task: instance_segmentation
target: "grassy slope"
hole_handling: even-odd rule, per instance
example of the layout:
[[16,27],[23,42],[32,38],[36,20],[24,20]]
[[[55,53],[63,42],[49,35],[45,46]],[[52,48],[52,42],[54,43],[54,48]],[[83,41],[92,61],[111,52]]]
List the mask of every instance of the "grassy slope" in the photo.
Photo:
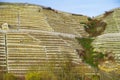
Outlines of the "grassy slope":
[[80,25],[80,21],[81,22],[87,21],[87,16],[78,15],[76,14],[72,14],[68,13],[55,10],[48,7],[46,7],[35,5],[24,3],[0,3],[0,26],[3,23],[7,22],[10,26],[11,24],[12,29],[16,29],[18,25],[18,13],[19,11],[20,19],[20,28],[24,29],[39,30],[48,31],[52,31],[66,33],[74,34],[78,35],[83,34],[85,36],[86,33],[85,32],[83,28],[84,27]]

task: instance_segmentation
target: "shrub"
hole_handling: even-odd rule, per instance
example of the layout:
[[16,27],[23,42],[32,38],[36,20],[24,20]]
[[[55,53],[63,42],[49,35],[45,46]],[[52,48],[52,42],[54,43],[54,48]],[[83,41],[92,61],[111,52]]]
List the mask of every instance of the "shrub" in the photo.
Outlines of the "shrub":
[[41,71],[43,72],[29,72],[25,77],[26,80],[57,80],[53,73],[49,72],[45,72]]
[[99,35],[103,32],[104,32],[105,29],[107,25],[108,24],[102,21],[103,20],[98,20],[93,18],[92,20],[92,18],[88,18],[88,22],[84,23],[80,23],[83,24],[84,24],[84,28],[87,33],[88,33],[90,37],[95,37]]
[[4,69],[1,65],[0,67],[0,80],[3,80],[4,70]]
[[17,80],[17,76],[16,78],[13,74],[9,73],[5,73],[7,74],[4,74],[4,79],[2,80]]
[[98,67],[99,62],[104,59],[104,54],[100,52],[95,52],[93,46],[91,45],[94,39],[90,38],[76,38],[82,46],[85,51],[85,54],[84,52],[85,58],[84,56],[83,61],[94,67]]
[[0,80],[3,80],[3,75],[5,74],[1,73],[0,74]]

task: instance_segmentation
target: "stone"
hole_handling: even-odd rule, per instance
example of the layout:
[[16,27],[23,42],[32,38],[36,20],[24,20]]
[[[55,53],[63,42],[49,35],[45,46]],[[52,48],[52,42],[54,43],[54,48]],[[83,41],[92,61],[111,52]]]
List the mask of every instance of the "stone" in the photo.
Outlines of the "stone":
[[9,28],[8,23],[3,23],[1,27],[2,27],[2,30],[9,30]]

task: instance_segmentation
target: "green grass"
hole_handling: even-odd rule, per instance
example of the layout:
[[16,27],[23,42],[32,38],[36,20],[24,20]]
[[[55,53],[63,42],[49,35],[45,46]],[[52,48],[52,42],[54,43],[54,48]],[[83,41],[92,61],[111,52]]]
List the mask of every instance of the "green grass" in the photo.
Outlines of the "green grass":
[[94,67],[98,67],[99,61],[104,58],[104,54],[99,52],[95,52],[93,46],[91,45],[94,39],[90,38],[76,38],[79,42],[85,51],[83,60],[84,62],[89,64],[90,65]]

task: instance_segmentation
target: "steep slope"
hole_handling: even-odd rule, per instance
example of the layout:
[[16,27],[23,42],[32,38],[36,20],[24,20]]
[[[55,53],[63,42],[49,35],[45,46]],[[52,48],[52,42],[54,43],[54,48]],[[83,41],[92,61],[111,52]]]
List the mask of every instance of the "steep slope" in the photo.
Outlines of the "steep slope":
[[8,5],[1,5],[0,8],[0,24],[7,22],[10,25],[11,29],[24,29],[39,30],[55,32],[65,33],[74,34],[80,36],[83,34],[85,37],[86,32],[84,30],[82,25],[80,25],[80,21],[81,22],[87,21],[87,16],[77,15],[63,12],[52,9],[48,7],[39,6],[27,4],[22,4],[14,5],[10,4]]
[[94,44],[95,50],[103,52],[103,53],[108,52],[112,52],[115,57],[117,63],[118,61],[120,64],[120,33],[107,33],[109,34],[104,34],[100,36],[99,36],[95,39]]
[[120,12],[120,8],[115,8],[117,9],[114,9],[108,12],[114,11],[113,12],[113,13],[107,16],[107,17],[103,19],[107,24],[107,26],[103,34],[103,35],[98,36],[95,40],[93,44],[96,50],[104,52],[109,51],[107,52],[112,52],[114,54],[116,61],[116,62],[120,63],[120,33],[119,35],[120,31],[120,14],[119,16]]
[[86,35],[86,31],[85,33],[83,26],[79,24],[81,23],[79,22],[83,22],[87,21],[87,17],[85,16],[72,14],[58,11],[53,10],[49,9],[51,10],[47,10],[47,8],[44,8],[43,11],[46,16],[46,19],[51,27],[52,27],[55,32],[67,33],[71,34],[80,35],[78,36],[82,35],[85,36]]
[[[83,36],[87,36],[87,34],[84,30],[83,26],[78,23],[83,22],[87,20],[87,17],[85,16],[67,13],[51,9],[52,8],[40,6],[28,4],[22,4],[0,3],[0,33],[0,41],[1,39],[0,46],[0,51],[1,49],[0,58],[1,56],[0,66],[4,71],[18,75],[23,75],[29,71],[32,71],[37,69],[39,71],[43,70],[47,70],[48,66],[50,67],[51,63],[55,63],[56,66],[53,67],[59,67],[59,64],[64,64],[66,60],[67,63],[68,58],[72,60],[72,62],[77,63],[81,63],[81,59],[80,59],[76,50],[82,48],[80,47],[75,39],[76,36],[82,37]],[[5,23],[8,23],[8,28],[10,28],[6,30],[6,26],[1,26]]]
[[[74,50],[68,43],[58,36],[53,35],[45,33],[30,33],[22,32],[22,33],[18,31],[19,32],[10,32],[6,33],[7,51],[7,70],[9,73],[13,73],[17,75],[24,75],[28,71],[32,71],[37,69],[39,71],[44,70],[53,65],[50,64],[52,63],[56,63],[56,65],[63,64],[64,64],[65,61],[67,61],[67,56],[71,56],[68,58],[70,58],[75,62],[79,62],[81,61],[78,56],[76,52]],[[60,67],[58,66],[57,66],[55,67]]]
[[[107,27],[106,27],[106,30],[104,32],[105,35],[106,33],[117,33],[120,32],[120,15],[119,15],[120,14],[120,8],[117,8],[107,12],[105,13],[108,14],[111,13],[110,15],[107,16],[107,17],[103,18],[104,21],[107,23]],[[105,15],[104,13],[103,15],[99,16],[99,18],[103,17],[103,15]],[[112,13],[111,12],[112,12]]]

